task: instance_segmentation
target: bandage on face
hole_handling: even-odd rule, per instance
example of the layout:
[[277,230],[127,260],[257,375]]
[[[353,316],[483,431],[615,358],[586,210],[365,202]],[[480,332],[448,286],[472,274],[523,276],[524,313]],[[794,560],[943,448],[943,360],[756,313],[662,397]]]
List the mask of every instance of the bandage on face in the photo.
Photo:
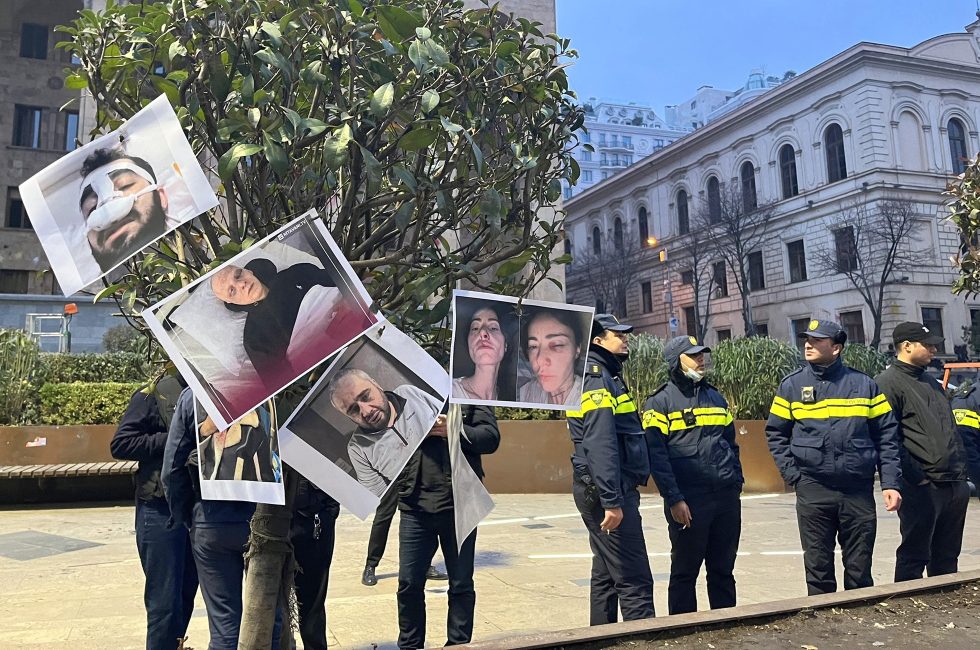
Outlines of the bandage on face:
[[[87,232],[99,232],[107,229],[130,214],[137,199],[160,188],[148,172],[129,160],[117,160],[93,171],[82,180],[82,193],[89,187],[96,196],[96,205],[85,218]],[[145,180],[149,185],[131,193],[125,193],[116,189],[113,178],[116,172],[128,171]]]

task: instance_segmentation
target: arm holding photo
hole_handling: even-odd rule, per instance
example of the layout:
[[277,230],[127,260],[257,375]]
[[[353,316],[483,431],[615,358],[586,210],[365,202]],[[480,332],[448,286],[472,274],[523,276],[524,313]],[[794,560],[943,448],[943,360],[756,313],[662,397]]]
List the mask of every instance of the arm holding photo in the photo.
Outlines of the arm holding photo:
[[567,311],[538,309],[523,321],[522,340],[524,357],[535,376],[519,388],[519,401],[527,403],[561,405],[576,407],[580,404],[582,393],[582,355],[586,350],[578,326],[579,315]]

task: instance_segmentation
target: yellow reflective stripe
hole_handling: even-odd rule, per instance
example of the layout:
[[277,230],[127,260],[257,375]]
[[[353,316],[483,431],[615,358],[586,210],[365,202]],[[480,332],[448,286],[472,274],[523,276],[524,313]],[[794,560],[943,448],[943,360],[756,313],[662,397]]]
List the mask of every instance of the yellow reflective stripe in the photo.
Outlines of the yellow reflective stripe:
[[971,428],[980,429],[980,415],[975,411],[968,409],[953,409],[953,413],[957,424],[962,426],[966,426]]
[[887,397],[883,394],[881,394],[873,400],[869,412],[869,418],[875,418],[892,411],[890,404],[887,400]]
[[771,414],[786,420],[792,420],[792,416],[789,407],[789,402],[777,396],[776,395],[770,408],[770,412]]
[[785,409],[789,409],[790,405],[789,401],[777,395],[773,399],[773,405],[781,407]]
[[874,398],[829,398],[810,404],[795,401],[791,403],[791,419],[827,419],[837,417],[862,417],[868,419],[877,417],[892,410],[884,395],[879,395]]
[[[728,413],[727,409],[723,407],[699,407],[692,409],[692,410],[695,415],[723,415]],[[683,416],[683,411],[675,411],[668,414],[668,418],[672,420],[677,419],[681,419]]]
[[602,388],[583,393],[582,398],[582,407],[580,413],[581,415],[597,409],[604,408],[616,409],[616,401],[608,389]]
[[667,416],[668,420],[668,430],[673,431],[687,429],[699,426],[726,426],[734,421],[730,412],[725,407],[699,407],[692,409],[695,416],[695,423],[692,425],[687,425],[683,419],[683,411],[678,411],[672,412]]
[[668,430],[668,424],[667,417],[663,414],[653,410],[648,410],[643,413],[642,422],[643,429],[654,427],[658,429],[663,433],[666,434]]
[[566,411],[566,418],[571,419],[581,419],[584,415],[582,411]]
[[614,411],[617,414],[632,413],[639,412],[629,393],[624,393],[617,398],[613,398],[615,402]]

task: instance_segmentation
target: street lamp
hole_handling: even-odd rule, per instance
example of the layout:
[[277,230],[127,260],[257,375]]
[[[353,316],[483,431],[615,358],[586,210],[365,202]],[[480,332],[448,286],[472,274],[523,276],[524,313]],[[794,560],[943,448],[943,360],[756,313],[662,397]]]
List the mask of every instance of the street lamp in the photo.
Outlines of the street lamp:
[[651,236],[647,238],[646,242],[648,246],[648,247],[652,248],[656,246],[658,242],[657,238],[655,236]]
[[65,351],[70,354],[71,351],[71,339],[70,324],[73,316],[78,313],[78,306],[74,303],[69,303],[64,305],[63,314],[63,321],[62,334],[65,344]]

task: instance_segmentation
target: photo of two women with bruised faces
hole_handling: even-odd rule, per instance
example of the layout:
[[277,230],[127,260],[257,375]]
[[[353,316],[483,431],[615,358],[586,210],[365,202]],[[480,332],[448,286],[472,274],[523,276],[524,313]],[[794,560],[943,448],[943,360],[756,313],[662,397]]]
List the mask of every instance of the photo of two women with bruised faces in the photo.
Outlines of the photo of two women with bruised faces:
[[520,302],[515,298],[457,290],[454,294],[454,331],[450,372],[452,377],[451,402],[564,410],[576,410],[580,407],[584,372],[593,312],[591,308],[559,303],[528,300]]

